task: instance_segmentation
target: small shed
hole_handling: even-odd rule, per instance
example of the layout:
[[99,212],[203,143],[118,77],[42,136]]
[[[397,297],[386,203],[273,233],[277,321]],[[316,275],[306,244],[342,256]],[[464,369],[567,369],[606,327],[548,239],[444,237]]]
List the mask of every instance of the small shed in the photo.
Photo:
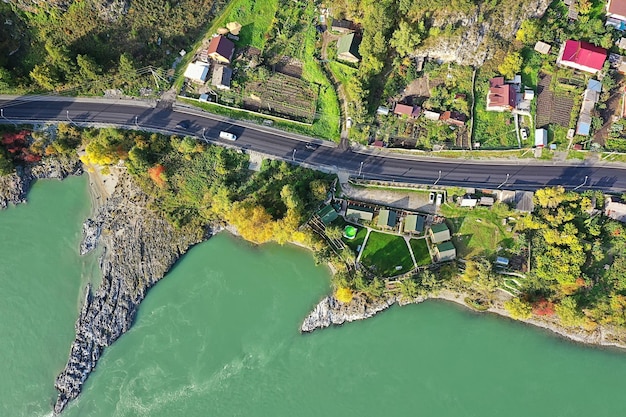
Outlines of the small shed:
[[319,210],[317,214],[321,219],[324,224],[324,225],[328,225],[338,217],[338,213],[336,211],[332,206],[333,205],[327,205],[320,210]]
[[374,214],[372,209],[366,208],[358,206],[348,206],[346,212],[346,217],[354,219],[360,221],[372,221]]
[[414,214],[410,214],[405,217],[404,224],[404,232],[411,233],[422,233],[424,226],[424,217]]
[[479,204],[483,206],[493,206],[495,202],[494,198],[492,197],[482,196],[480,199]]
[[543,147],[547,146],[548,138],[548,133],[546,129],[536,129],[535,132],[535,146],[543,148]]
[[436,121],[438,121],[440,118],[440,113],[426,110],[425,112],[424,110],[424,117],[429,120]]
[[451,237],[449,229],[445,223],[440,223],[438,224],[433,224],[429,230],[431,239],[433,243],[440,243],[445,241],[450,240]]
[[475,198],[470,196],[467,196],[463,197],[460,203],[460,206],[463,207],[475,207],[478,203],[478,199]]
[[535,94],[534,90],[530,89],[525,89],[523,99],[526,100],[533,100],[535,95]]
[[333,17],[331,26],[331,30],[334,31],[342,33],[349,33],[354,31],[354,23],[351,21],[343,19],[334,19]]
[[549,53],[551,48],[551,45],[547,43],[540,41],[539,41],[535,44],[534,48],[535,52],[536,50],[537,52],[545,55]]
[[191,62],[187,67],[184,73],[184,77],[195,83],[202,84],[206,82],[209,70],[209,65],[199,62]]
[[361,57],[359,53],[360,38],[353,33],[350,33],[339,38],[337,45],[337,59],[353,63],[357,63],[360,61]]
[[530,191],[515,191],[515,210],[519,211],[531,213],[534,209],[534,200],[533,202],[534,193]]
[[509,265],[509,259],[504,257],[497,257],[496,260],[496,265],[501,266],[508,267]]
[[456,249],[452,242],[448,241],[443,243],[436,245],[435,249],[436,255],[436,259],[440,262],[448,261],[456,259]]
[[384,116],[388,115],[390,111],[388,107],[383,106],[379,106],[377,110],[377,114],[380,115],[384,115]]
[[396,224],[397,217],[397,213],[395,211],[386,209],[380,209],[378,217],[378,227],[394,228]]
[[211,84],[219,89],[226,90],[230,90],[231,79],[232,75],[232,71],[230,68],[223,65],[215,65],[212,76]]

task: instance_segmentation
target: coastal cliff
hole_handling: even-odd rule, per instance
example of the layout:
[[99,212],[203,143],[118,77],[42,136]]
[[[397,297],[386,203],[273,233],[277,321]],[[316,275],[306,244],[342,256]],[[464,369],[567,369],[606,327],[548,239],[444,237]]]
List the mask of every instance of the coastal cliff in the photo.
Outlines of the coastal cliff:
[[[319,302],[304,320],[300,330],[307,333],[334,325],[340,325],[350,322],[367,319],[385,310],[396,303],[401,306],[420,303],[428,299],[439,299],[453,302],[476,311],[465,303],[465,299],[467,295],[448,290],[443,290],[425,297],[420,296],[414,299],[409,299],[388,295],[376,300],[367,300],[363,295],[355,295],[350,303],[343,303],[335,299],[332,295],[326,297]],[[594,345],[615,347],[626,349],[626,335],[623,330],[610,326],[599,326],[593,330],[586,330],[580,327],[572,328],[561,325],[557,317],[533,317],[519,321],[548,330],[570,340],[581,343]],[[502,302],[494,302],[485,312],[493,313],[502,316],[513,319],[509,313],[504,307]]]
[[95,212],[93,218],[86,221],[83,227],[84,239],[80,253],[87,253],[96,247],[96,243],[102,247],[103,252],[99,261],[102,273],[101,285],[93,293],[91,288],[87,287],[84,304],[75,325],[76,333],[67,364],[56,380],[55,386],[59,394],[53,409],[55,414],[61,413],[68,403],[80,394],[83,384],[96,365],[104,349],[130,329],[140,304],[150,287],[160,280],[182,254],[191,246],[206,238],[175,229],[161,216],[149,209],[150,198],[134,183],[128,174],[121,172],[113,192]]

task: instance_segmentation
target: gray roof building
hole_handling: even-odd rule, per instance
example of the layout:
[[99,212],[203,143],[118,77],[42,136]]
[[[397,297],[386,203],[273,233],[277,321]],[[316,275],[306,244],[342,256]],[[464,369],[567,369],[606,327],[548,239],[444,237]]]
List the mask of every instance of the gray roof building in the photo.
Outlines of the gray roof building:
[[228,90],[230,89],[230,86],[232,74],[232,69],[223,65],[215,65],[212,76],[212,80],[211,84],[219,89]]
[[346,217],[362,221],[371,221],[374,215],[373,210],[361,207],[355,206],[348,206],[346,212]]
[[353,63],[357,63],[360,61],[361,57],[359,53],[360,38],[353,33],[345,35],[340,38],[337,43],[337,59]]

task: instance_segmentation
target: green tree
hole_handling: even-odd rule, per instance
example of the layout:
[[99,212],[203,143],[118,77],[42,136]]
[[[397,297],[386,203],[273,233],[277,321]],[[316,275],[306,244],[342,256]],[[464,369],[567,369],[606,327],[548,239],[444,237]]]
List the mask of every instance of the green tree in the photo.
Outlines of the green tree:
[[339,240],[343,237],[343,232],[341,228],[337,226],[328,226],[325,232],[327,237],[333,240]]
[[401,57],[412,54],[422,41],[420,33],[406,21],[401,20],[398,27],[394,32],[390,41],[391,46],[395,48],[398,53]]
[[408,299],[414,299],[418,296],[419,292],[419,288],[417,282],[410,278],[406,278],[400,282],[399,287],[401,294]]
[[34,82],[42,88],[46,90],[54,90],[59,83],[57,75],[53,68],[49,65],[45,63],[41,64],[37,64],[30,73],[30,76]]
[[572,297],[565,297],[555,306],[555,310],[558,315],[560,319],[561,324],[570,327],[574,327],[582,325],[584,322],[584,315],[579,311],[576,300]]
[[523,60],[522,56],[517,52],[512,52],[507,55],[502,63],[498,66],[498,70],[506,79],[512,79],[520,71]]
[[523,22],[520,28],[516,34],[516,39],[521,42],[525,44],[534,44],[538,39],[541,33],[541,28],[539,19],[528,19]]
[[84,80],[91,81],[97,80],[101,76],[102,70],[100,66],[96,63],[94,59],[86,55],[79,54],[76,58],[76,61],[79,69],[79,73]]

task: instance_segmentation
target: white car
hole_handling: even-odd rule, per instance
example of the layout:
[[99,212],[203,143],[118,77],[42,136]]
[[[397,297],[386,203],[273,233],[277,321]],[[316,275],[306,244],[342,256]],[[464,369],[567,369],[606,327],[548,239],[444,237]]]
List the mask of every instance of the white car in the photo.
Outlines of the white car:
[[520,131],[521,138],[524,142],[525,141],[528,139],[528,133],[526,128],[521,128]]
[[237,136],[231,133],[223,131],[220,131],[219,137],[222,139],[233,141],[237,140]]
[[429,194],[429,204],[434,204],[435,200],[435,194],[437,193],[432,192],[430,193]]
[[436,197],[436,206],[441,205],[442,201],[443,195],[442,193],[438,193]]

